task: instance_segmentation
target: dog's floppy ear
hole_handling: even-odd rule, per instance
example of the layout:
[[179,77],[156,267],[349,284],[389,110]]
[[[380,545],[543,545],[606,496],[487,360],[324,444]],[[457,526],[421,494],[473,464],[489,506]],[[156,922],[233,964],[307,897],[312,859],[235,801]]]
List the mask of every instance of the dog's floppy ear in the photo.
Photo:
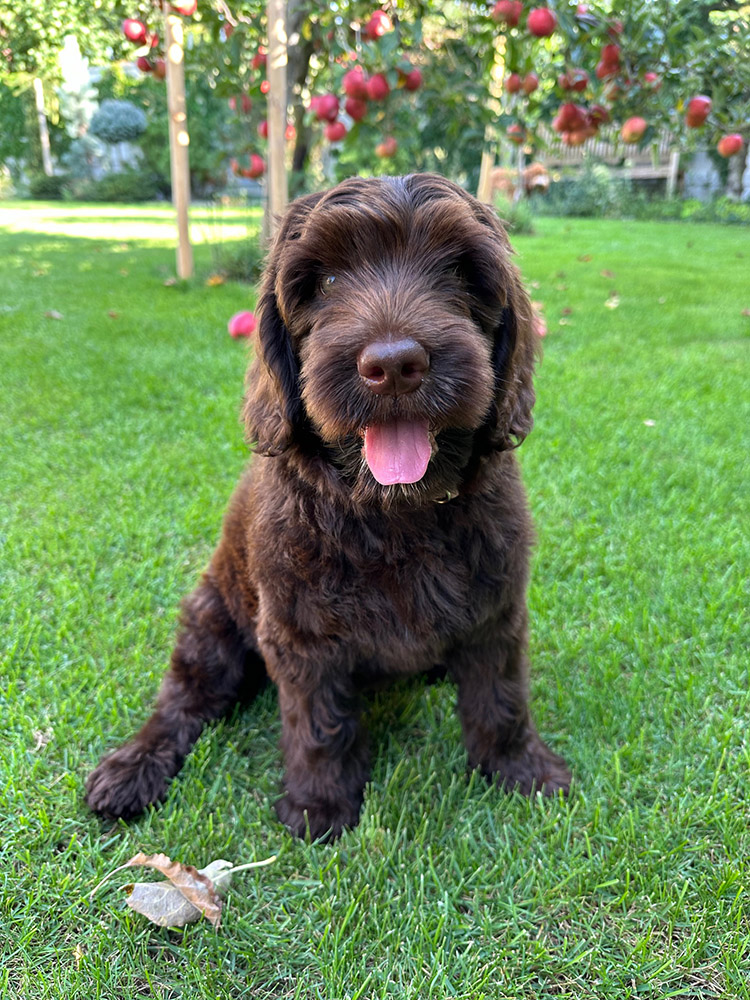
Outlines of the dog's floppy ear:
[[293,341],[280,307],[280,286],[284,279],[284,258],[291,241],[299,238],[304,221],[322,195],[314,194],[297,199],[288,209],[271,249],[260,287],[257,308],[256,358],[248,370],[243,415],[248,440],[257,445],[256,452],[267,455],[277,455],[289,448],[297,435],[301,434],[304,421],[299,382],[299,366]]
[[503,307],[492,319],[493,350],[492,355],[496,386],[495,399],[485,430],[490,449],[507,450],[517,447],[533,427],[532,409],[535,401],[533,375],[538,346],[533,327],[533,310],[518,269],[511,260],[512,250],[506,233],[495,212],[489,207],[474,200],[474,209],[480,221],[492,231],[494,247],[491,260],[482,261],[478,269],[483,288],[478,289],[479,294],[494,300]]

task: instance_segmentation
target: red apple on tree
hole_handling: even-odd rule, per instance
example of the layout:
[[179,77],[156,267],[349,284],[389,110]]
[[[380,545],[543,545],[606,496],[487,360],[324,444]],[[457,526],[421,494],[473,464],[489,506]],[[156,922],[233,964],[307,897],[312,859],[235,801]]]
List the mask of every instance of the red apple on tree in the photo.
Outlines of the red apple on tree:
[[367,99],[367,79],[364,71],[361,66],[356,66],[343,75],[342,81],[342,86],[345,93],[348,97],[362,101]]
[[506,134],[510,141],[517,145],[521,145],[524,143],[526,136],[526,131],[523,126],[518,123],[514,123],[507,127]]
[[365,26],[364,31],[367,39],[374,41],[393,29],[393,25],[389,16],[384,10],[377,10],[373,12]]
[[367,82],[367,95],[370,100],[378,101],[383,100],[390,94],[390,87],[386,78],[382,73],[376,73]]
[[527,25],[529,32],[537,37],[549,37],[554,31],[557,24],[557,20],[556,16],[552,10],[544,7],[532,9],[527,20]]
[[347,133],[346,125],[340,121],[336,121],[327,124],[324,131],[327,139],[331,142],[337,142],[343,140]]
[[345,100],[344,108],[346,112],[353,120],[358,121],[362,120],[366,115],[368,106],[366,101],[350,97]]
[[495,4],[491,12],[492,19],[498,22],[503,22],[509,27],[514,27],[518,25],[522,11],[523,5],[519,0],[499,0]]
[[522,86],[522,82],[518,73],[509,73],[504,82],[505,91],[511,94],[514,94],[520,91]]
[[197,10],[197,0],[171,0],[170,5],[180,15],[188,17],[193,16]]
[[723,136],[719,141],[717,145],[717,150],[721,156],[727,158],[740,152],[743,145],[743,139],[742,135],[736,133]]
[[686,122],[687,126],[693,128],[702,126],[709,114],[712,106],[712,102],[710,98],[704,95],[697,95],[688,102],[686,114]]
[[539,85],[539,76],[534,72],[530,72],[525,75],[522,84],[522,88],[527,95],[529,95],[537,89]]
[[257,70],[266,66],[267,64],[267,53],[261,46],[251,60],[251,65],[253,69]]
[[661,78],[654,72],[646,72],[643,77],[644,85],[649,89],[655,92],[661,89]]
[[153,68],[153,73],[155,78],[161,80],[165,79],[166,75],[166,64],[164,58],[158,58],[155,62]]
[[417,67],[404,75],[404,89],[411,92],[418,90],[422,84],[423,80],[421,72]]
[[648,124],[645,119],[639,116],[633,116],[625,121],[621,130],[621,135],[624,142],[628,144],[633,144],[640,141],[648,126]]
[[339,100],[337,96],[332,94],[325,94],[311,99],[310,107],[315,113],[318,120],[331,122],[335,121],[338,116],[339,110]]
[[397,140],[393,136],[388,136],[379,144],[375,148],[375,153],[378,157],[387,158],[394,156],[398,148]]
[[152,72],[154,67],[148,58],[144,56],[140,56],[136,61],[137,68],[143,72],[146,73]]
[[122,30],[124,35],[131,41],[136,43],[145,41],[147,33],[146,25],[141,20],[129,18],[122,21]]
[[268,139],[268,121],[264,119],[265,120],[260,121],[257,127],[257,132],[260,137],[264,139]]
[[260,85],[260,89],[261,93],[265,95],[269,93],[270,87],[270,82],[265,78]]
[[250,167],[243,171],[243,176],[254,179],[263,175],[266,169],[266,165],[264,159],[259,155],[254,153],[250,155]]
[[570,83],[570,89],[574,91],[581,92],[585,90],[589,82],[589,77],[587,72],[580,68],[574,68],[569,71],[568,76]]

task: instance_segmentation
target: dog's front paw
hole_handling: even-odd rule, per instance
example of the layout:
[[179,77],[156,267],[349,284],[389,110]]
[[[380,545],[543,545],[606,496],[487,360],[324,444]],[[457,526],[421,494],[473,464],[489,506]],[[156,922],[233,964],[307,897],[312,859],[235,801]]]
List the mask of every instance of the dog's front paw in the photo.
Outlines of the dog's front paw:
[[571,781],[571,774],[563,759],[552,752],[536,734],[532,734],[525,743],[520,746],[516,752],[497,757],[489,767],[482,767],[483,771],[488,777],[492,777],[508,791],[517,790],[527,796],[540,790],[544,796],[554,796],[560,791],[567,795]]
[[345,802],[318,802],[302,803],[293,798],[288,793],[277,802],[275,807],[279,818],[294,835],[304,838],[309,833],[311,841],[321,839],[327,842],[338,838],[345,829],[351,829],[357,825],[361,806],[361,798],[356,804]]
[[127,744],[103,759],[98,766],[89,776],[86,783],[86,802],[93,811],[109,818],[129,819],[139,814],[149,805],[160,801],[166,796],[167,780],[163,764],[156,756],[146,753],[135,744]]

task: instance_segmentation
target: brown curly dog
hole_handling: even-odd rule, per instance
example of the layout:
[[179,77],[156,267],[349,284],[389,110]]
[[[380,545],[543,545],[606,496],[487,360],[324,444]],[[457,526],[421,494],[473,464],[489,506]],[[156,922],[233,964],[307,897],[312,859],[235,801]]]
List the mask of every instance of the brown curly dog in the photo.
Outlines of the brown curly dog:
[[470,766],[521,792],[568,790],[570,772],[537,735],[528,708],[526,583],[532,530],[514,449],[532,427],[534,341],[530,308],[504,232],[493,213],[457,186],[436,175],[348,180],[328,192],[304,197],[292,204],[273,247],[260,293],[257,356],[248,373],[244,418],[257,455],[229,504],[220,543],[196,590],[184,601],[181,630],[154,714],[131,741],[104,759],[88,779],[88,804],[107,816],[131,817],[162,798],[204,725],[259,689],[267,674],[278,687],[286,771],[278,815],[296,835],[335,836],[357,823],[369,770],[366,738],[360,719],[360,695],[375,682],[443,666],[458,685],[458,708]]

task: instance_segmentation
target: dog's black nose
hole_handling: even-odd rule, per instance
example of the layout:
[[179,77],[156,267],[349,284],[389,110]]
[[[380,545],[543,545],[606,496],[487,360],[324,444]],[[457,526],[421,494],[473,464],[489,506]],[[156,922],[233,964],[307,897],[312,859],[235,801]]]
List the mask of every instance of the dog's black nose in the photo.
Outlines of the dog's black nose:
[[429,358],[427,353],[419,343],[409,337],[401,340],[376,342],[369,345],[362,350],[357,359],[357,367],[361,378],[370,390],[378,394],[398,396],[416,390],[421,384],[425,375],[429,369]]

